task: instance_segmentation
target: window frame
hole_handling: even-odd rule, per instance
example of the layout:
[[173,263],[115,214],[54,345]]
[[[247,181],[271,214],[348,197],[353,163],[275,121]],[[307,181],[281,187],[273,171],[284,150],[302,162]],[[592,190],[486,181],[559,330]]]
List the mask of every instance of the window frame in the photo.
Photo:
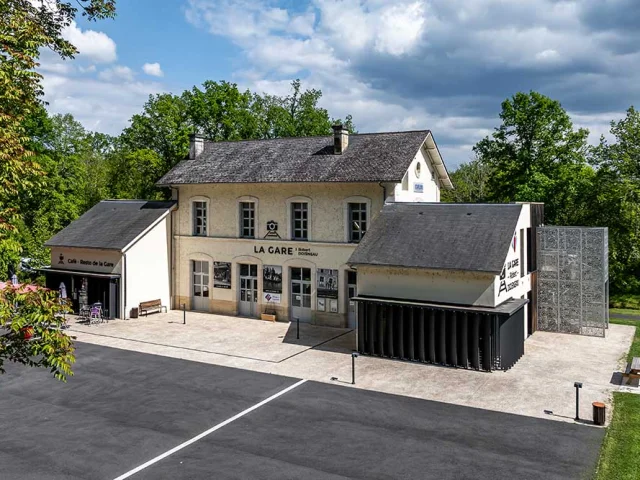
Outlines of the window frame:
[[[256,239],[256,202],[243,200],[239,202],[239,237],[247,239]],[[245,217],[245,213],[250,213],[249,217]],[[245,221],[249,222],[249,226],[245,226]]]
[[[291,202],[290,204],[291,214],[291,240],[296,241],[309,241],[309,206],[307,202]],[[298,213],[300,214],[300,218],[296,218]],[[299,222],[299,226],[297,226],[297,222]],[[299,236],[297,233],[299,230]]]
[[[358,244],[362,239],[371,225],[372,219],[372,202],[370,198],[365,196],[351,196],[343,199],[343,212],[344,234],[344,243]],[[358,241],[352,241],[351,222],[351,217],[350,204],[366,204],[366,222],[367,224],[364,232]]]
[[[191,233],[192,236],[201,237],[205,237],[209,236],[209,231],[208,227],[209,223],[209,217],[210,203],[208,198],[198,197],[194,197],[190,199],[190,205],[191,215],[190,217]],[[201,218],[203,218],[203,225],[202,232],[198,233],[198,226],[196,220],[198,218],[200,218],[197,214],[198,209],[202,207],[196,207],[196,204],[202,204],[204,207],[204,214]]]
[[[303,196],[296,196],[288,198],[286,201],[287,215],[287,236],[289,240],[294,241],[306,242],[307,241],[312,241],[312,230],[313,226],[312,215],[312,207],[313,207],[311,198]],[[295,224],[294,205],[297,204],[306,204],[306,238],[298,237],[295,236]]]
[[[369,220],[369,209],[366,202],[348,202],[347,205],[348,239],[349,243],[360,243],[360,242],[366,233]],[[356,223],[353,216],[356,211],[358,213],[360,226],[356,228],[353,227]],[[364,213],[364,220],[361,218]],[[364,224],[364,229],[362,228],[362,224]]]

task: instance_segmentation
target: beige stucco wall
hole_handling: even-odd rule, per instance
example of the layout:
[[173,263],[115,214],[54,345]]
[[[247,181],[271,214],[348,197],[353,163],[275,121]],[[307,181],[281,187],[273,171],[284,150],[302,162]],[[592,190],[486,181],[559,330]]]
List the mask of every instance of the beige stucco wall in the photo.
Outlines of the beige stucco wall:
[[482,306],[494,306],[494,275],[487,273],[480,273],[438,270],[429,270],[395,267],[359,266],[357,270],[358,274],[358,294],[412,300]]
[[[369,226],[381,209],[384,201],[384,189],[376,183],[342,184],[239,184],[191,185],[178,187],[179,208],[175,214],[173,308],[180,308],[183,303],[191,309],[191,260],[203,260],[209,263],[210,312],[238,315],[239,285],[239,264],[245,263],[258,265],[258,314],[263,313],[268,304],[263,298],[262,265],[283,266],[283,290],[280,303],[267,306],[276,308],[279,319],[286,320],[290,317],[290,267],[311,268],[311,293],[312,323],[339,326],[347,326],[347,295],[346,272],[349,268],[346,262],[357,245],[348,243],[347,205],[350,201],[368,203]],[[317,311],[317,286],[316,269],[339,269],[338,288],[338,312],[331,313],[327,302],[325,312]],[[309,242],[290,241],[290,201],[308,201],[310,206]],[[256,205],[256,239],[239,239],[239,205],[240,201],[254,201]],[[192,237],[192,201],[208,201],[208,226],[207,237]],[[213,288],[213,262],[228,262],[232,264],[232,289]],[[279,238],[264,238],[267,233],[266,224],[272,220],[277,222]],[[276,246],[281,253],[275,253]]]
[[123,305],[125,317],[129,319],[131,307],[137,307],[141,302],[161,299],[163,305],[169,308],[171,304],[170,291],[170,274],[171,270],[170,261],[170,247],[168,233],[170,229],[170,221],[168,215],[158,223],[126,251],[126,270],[125,274],[126,282],[126,304]]
[[63,269],[101,273],[121,273],[122,265],[120,252],[115,250],[57,247],[51,248],[51,267],[57,269]]
[[234,238],[239,236],[239,201],[255,201],[257,210],[256,215],[256,238],[262,238],[267,234],[266,225],[267,221],[272,220],[278,222],[278,232],[281,238],[290,239],[288,202],[297,200],[309,202],[311,216],[309,240],[317,242],[346,242],[346,204],[350,201],[370,201],[370,215],[373,219],[383,206],[383,188],[376,183],[361,183],[287,184],[217,184],[187,185],[178,187],[179,204],[175,234],[191,236],[192,232],[192,201],[199,200],[208,202],[208,237]]

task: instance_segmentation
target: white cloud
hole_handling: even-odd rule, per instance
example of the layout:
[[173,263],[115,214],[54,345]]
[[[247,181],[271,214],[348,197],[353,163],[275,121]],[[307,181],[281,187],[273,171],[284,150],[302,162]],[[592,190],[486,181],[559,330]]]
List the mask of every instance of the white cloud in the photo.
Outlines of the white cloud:
[[109,63],[113,62],[117,59],[116,48],[116,44],[109,36],[102,32],[98,32],[91,30],[83,30],[77,26],[76,22],[74,21],[62,31],[62,36],[76,47],[79,52],[78,58],[85,58],[93,61],[97,63]]
[[145,63],[142,68],[145,74],[153,76],[160,77],[164,76],[164,73],[161,69],[161,68],[160,64],[156,62],[157,63]]
[[98,74],[98,78],[104,81],[111,82],[125,80],[123,81],[129,82],[133,81],[134,77],[134,73],[129,67],[117,65],[102,71]]

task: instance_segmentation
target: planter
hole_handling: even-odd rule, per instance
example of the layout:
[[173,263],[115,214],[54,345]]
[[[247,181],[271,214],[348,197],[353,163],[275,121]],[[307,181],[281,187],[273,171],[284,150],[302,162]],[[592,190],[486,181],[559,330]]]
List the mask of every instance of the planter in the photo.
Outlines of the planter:
[[276,320],[276,314],[261,313],[261,319],[266,321],[270,321],[275,322]]

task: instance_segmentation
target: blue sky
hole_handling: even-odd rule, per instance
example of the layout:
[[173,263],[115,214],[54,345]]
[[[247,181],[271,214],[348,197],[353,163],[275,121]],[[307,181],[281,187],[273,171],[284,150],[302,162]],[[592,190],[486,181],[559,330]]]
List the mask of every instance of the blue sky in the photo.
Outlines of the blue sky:
[[40,60],[50,112],[71,113],[89,129],[117,134],[139,110],[150,93],[179,92],[208,80],[230,80],[259,93],[286,94],[292,79],[301,78],[305,87],[319,88],[325,93],[321,102],[335,118],[351,113],[360,132],[430,128],[450,168],[472,158],[471,146],[497,126],[501,101],[519,91],[537,90],[561,101],[577,125],[590,128],[592,143],[608,130],[609,121],[622,117],[626,108],[637,102],[640,89],[640,8],[634,0],[525,0],[311,0],[307,2],[288,0],[119,0],[117,19],[90,23],[81,18],[64,33],[81,51],[75,60],[62,62],[47,51]]

